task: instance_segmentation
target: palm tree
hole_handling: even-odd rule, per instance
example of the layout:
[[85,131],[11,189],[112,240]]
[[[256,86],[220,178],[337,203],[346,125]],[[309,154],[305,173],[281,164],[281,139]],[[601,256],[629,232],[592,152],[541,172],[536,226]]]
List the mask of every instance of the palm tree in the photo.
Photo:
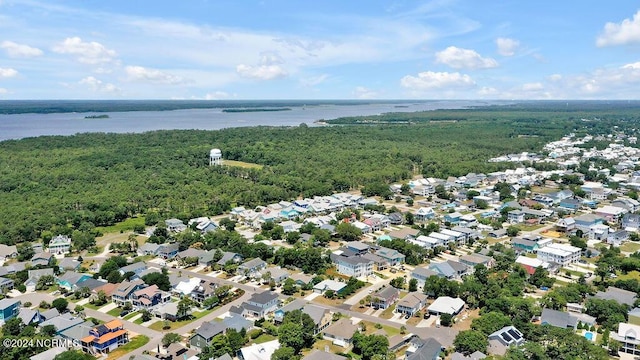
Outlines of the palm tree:
[[190,312],[193,305],[193,301],[188,297],[184,297],[178,302],[177,309],[177,316],[179,319],[188,316]]

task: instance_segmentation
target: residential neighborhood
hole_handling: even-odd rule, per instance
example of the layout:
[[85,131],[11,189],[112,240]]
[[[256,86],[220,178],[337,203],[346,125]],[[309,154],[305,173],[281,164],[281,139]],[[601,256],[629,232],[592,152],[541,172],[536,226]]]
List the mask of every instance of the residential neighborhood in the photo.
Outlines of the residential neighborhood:
[[[477,359],[508,354],[509,349],[527,347],[527,334],[533,326],[561,329],[612,354],[640,355],[640,311],[638,297],[640,274],[640,205],[638,200],[640,152],[625,146],[620,133],[607,139],[611,143],[602,150],[577,147],[594,139],[571,135],[547,145],[540,154],[513,154],[494,159],[519,164],[513,170],[440,179],[417,177],[403,184],[390,184],[391,198],[366,197],[356,191],[266,204],[250,209],[238,206],[223,216],[188,219],[168,218],[138,231],[107,235],[98,240],[99,252],[76,251],[71,236],[56,233],[48,242],[20,246],[0,244],[0,323],[8,329],[30,327],[39,334],[71,341],[76,349],[98,358],[270,359],[293,347],[303,359],[341,359],[361,354],[381,342],[385,351],[399,359]],[[298,327],[308,332],[297,349],[287,330]],[[554,170],[520,166],[534,161]],[[472,347],[466,337],[480,338],[481,348]],[[30,359],[46,359],[50,349]],[[480,306],[491,310],[480,313]]]

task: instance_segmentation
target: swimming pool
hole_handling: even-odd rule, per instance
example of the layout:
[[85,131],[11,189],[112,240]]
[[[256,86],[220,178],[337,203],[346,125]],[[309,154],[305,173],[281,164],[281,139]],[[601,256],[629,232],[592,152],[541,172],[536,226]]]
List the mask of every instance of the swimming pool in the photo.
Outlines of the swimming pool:
[[591,332],[585,332],[584,336],[587,340],[592,341],[593,341],[593,335],[595,335]]

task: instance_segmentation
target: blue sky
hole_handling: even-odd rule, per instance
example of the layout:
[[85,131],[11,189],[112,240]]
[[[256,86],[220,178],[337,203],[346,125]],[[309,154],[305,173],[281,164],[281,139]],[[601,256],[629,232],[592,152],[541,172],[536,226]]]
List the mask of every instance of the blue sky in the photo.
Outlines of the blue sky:
[[176,1],[112,0],[60,1],[0,0],[0,99],[408,99],[637,99],[640,92],[640,6],[629,1],[533,1],[457,0],[415,1],[342,0],[304,1],[202,0]]

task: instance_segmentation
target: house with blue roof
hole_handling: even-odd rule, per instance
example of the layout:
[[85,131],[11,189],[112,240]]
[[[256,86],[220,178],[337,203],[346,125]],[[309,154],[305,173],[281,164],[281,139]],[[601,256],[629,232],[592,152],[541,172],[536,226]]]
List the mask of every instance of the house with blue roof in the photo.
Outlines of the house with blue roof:
[[9,298],[4,299],[0,300],[0,324],[4,324],[8,320],[17,316],[20,310],[21,303],[20,300],[13,299]]
[[462,216],[463,215],[458,212],[452,212],[454,213],[449,213],[444,216],[444,221],[453,224],[458,224],[460,221]]
[[57,281],[59,286],[67,289],[73,291],[77,290],[78,288],[77,284],[92,277],[91,275],[82,273],[78,273],[73,271],[68,271],[63,274],[59,276]]
[[375,255],[379,256],[384,259],[388,262],[390,266],[394,266],[405,262],[405,255],[401,253],[396,250],[383,247],[379,247],[377,251],[376,249]]
[[560,208],[567,209],[573,211],[579,210],[580,209],[582,205],[582,201],[578,199],[571,198],[567,198],[560,201],[559,206]]

